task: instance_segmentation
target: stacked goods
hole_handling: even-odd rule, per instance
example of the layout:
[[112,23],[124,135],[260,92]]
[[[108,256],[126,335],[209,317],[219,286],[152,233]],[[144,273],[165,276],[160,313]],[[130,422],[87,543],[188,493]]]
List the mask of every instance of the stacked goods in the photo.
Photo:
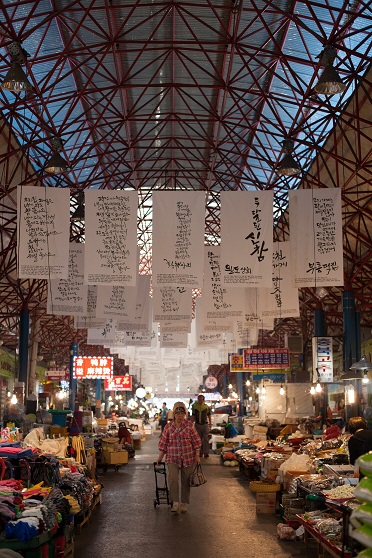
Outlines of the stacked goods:
[[237,455],[233,452],[229,451],[223,451],[222,453],[221,451],[221,456],[224,466],[238,466],[239,464]]

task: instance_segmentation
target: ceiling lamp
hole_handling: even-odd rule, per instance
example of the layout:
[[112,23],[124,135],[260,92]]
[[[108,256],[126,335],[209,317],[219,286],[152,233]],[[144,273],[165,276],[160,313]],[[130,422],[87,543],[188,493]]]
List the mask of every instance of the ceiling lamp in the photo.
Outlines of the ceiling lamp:
[[362,379],[362,374],[360,370],[351,370],[341,375],[340,380],[343,381],[348,381]]
[[367,371],[366,372],[365,370],[364,375],[362,379],[362,383],[365,384],[369,383],[369,379]]
[[79,191],[76,196],[77,206],[74,212],[71,217],[72,222],[73,221],[84,221],[85,219],[85,214],[84,197],[84,193],[85,192]]
[[28,91],[33,89],[33,88],[21,66],[21,63],[25,63],[27,58],[27,53],[18,42],[12,42],[9,46],[9,52],[11,56],[11,66],[1,84],[1,87],[6,90],[17,92],[22,91]]
[[281,396],[285,395],[285,388],[284,390],[283,385],[281,385],[280,388],[279,393]]
[[320,64],[325,67],[316,85],[315,85],[314,89],[318,94],[331,95],[342,93],[347,87],[345,83],[341,79],[337,72],[333,67],[333,63],[336,56],[336,51],[335,47],[331,45],[327,45],[322,53],[320,57]]
[[362,355],[361,360],[351,365],[350,368],[352,370],[360,370],[364,371],[368,370],[372,370],[372,365],[371,363],[367,361],[366,355]]
[[52,148],[54,152],[50,159],[47,162],[45,166],[45,171],[52,174],[59,174],[68,172],[68,167],[66,162],[60,154],[63,146],[61,138],[55,136],[52,140]]
[[293,176],[301,173],[301,169],[298,163],[294,159],[291,153],[294,147],[294,143],[292,139],[287,139],[282,142],[283,150],[285,154],[278,168],[277,173],[282,176]]
[[310,390],[310,394],[313,395],[315,395],[316,391],[315,392],[315,387],[313,386],[311,386]]

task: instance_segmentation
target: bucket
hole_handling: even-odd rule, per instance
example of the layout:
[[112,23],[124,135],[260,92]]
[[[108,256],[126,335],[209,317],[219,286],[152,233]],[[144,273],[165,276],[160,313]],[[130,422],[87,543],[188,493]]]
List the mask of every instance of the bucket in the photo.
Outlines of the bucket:
[[52,416],[52,425],[54,425],[64,427],[66,426],[66,421],[67,415],[71,413],[71,411],[69,410],[58,410],[54,409],[49,411]]

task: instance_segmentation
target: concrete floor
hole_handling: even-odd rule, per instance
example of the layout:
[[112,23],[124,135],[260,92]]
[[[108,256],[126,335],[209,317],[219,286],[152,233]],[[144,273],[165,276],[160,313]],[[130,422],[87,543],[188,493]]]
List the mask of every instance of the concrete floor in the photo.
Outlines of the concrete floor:
[[187,514],[171,514],[170,509],[166,504],[154,508],[155,482],[153,463],[157,455],[158,433],[142,444],[142,449],[136,451],[136,456],[117,472],[111,468],[98,479],[104,486],[102,493],[102,504],[94,510],[90,520],[75,537],[75,558],[123,558],[129,556],[133,558],[166,558],[170,556],[177,558],[187,558],[191,556],[221,558],[228,556],[237,556],[253,558],[286,558],[298,556],[312,558],[316,553],[316,547],[305,549],[303,542],[278,541],[276,534],[276,526],[280,519],[272,515],[255,515],[255,496],[249,489],[249,482],[234,468],[221,466],[220,456],[212,454],[209,459],[202,459],[203,469],[208,480],[204,486],[191,489],[191,502]]

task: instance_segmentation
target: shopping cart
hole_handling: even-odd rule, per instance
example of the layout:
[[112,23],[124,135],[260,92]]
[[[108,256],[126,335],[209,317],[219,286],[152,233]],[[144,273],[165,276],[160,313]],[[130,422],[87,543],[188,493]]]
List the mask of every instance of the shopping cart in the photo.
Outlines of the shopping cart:
[[171,505],[172,503],[169,498],[169,493],[167,481],[167,475],[166,466],[164,462],[159,463],[155,462],[154,463],[155,482],[156,488],[156,497],[154,500],[154,509],[158,505],[163,504]]

